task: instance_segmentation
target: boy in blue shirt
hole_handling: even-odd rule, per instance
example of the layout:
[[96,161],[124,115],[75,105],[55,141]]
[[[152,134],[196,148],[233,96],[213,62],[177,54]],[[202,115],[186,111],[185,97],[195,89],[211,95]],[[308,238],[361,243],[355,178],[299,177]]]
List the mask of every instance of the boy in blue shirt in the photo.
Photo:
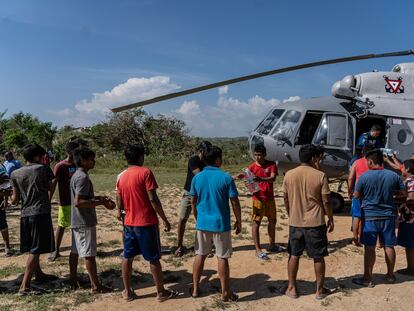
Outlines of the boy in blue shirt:
[[387,269],[386,281],[389,283],[395,283],[394,269],[396,256],[394,247],[397,243],[395,231],[396,209],[393,199],[393,196],[396,191],[404,190],[404,186],[399,175],[389,170],[384,169],[383,164],[383,153],[379,150],[375,150],[367,153],[366,158],[368,162],[369,170],[361,176],[355,188],[354,197],[362,199],[363,228],[362,231],[362,242],[365,246],[364,257],[364,277],[352,279],[354,283],[366,287],[373,287],[372,274],[376,256],[375,249],[377,238],[379,238],[381,243],[384,247]]
[[207,165],[202,172],[198,173],[192,180],[190,194],[192,197],[192,207],[196,222],[196,236],[195,247],[196,257],[193,266],[193,287],[191,293],[192,297],[198,297],[200,293],[199,288],[199,282],[203,269],[205,260],[212,250],[212,242],[214,244],[218,261],[218,268],[222,290],[222,301],[236,301],[239,297],[231,291],[229,285],[229,267],[228,260],[231,256],[232,252],[231,232],[229,199],[230,199],[236,220],[234,227],[236,235],[241,232],[241,210],[238,198],[238,193],[234,182],[231,176],[220,169],[222,162],[222,151],[220,148],[213,146],[206,152],[205,161]]

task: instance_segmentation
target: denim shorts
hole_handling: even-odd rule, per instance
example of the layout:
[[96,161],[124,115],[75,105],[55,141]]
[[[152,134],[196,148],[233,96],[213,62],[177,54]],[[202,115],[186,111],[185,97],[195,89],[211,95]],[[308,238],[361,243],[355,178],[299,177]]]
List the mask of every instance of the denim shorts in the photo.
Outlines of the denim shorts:
[[392,218],[386,219],[370,220],[366,220],[363,222],[362,237],[362,243],[366,246],[376,246],[377,238],[379,238],[382,244],[387,247],[392,247],[397,245],[397,240],[395,232],[395,220],[393,216]]

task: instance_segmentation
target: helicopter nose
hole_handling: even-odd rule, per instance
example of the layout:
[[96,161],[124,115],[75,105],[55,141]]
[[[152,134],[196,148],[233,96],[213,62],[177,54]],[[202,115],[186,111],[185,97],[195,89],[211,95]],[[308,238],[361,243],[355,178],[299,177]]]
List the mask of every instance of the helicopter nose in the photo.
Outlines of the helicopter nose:
[[264,145],[264,141],[263,137],[260,136],[256,134],[254,134],[250,136],[249,143],[249,149],[251,154],[253,154],[253,152],[256,146],[259,145]]

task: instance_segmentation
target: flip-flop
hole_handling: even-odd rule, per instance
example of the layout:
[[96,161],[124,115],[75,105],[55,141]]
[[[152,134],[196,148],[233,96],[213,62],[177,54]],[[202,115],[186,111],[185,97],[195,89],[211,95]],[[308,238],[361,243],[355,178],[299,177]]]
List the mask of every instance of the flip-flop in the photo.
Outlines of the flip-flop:
[[17,292],[17,296],[22,297],[30,295],[40,295],[45,292],[43,289],[31,287],[29,288],[27,288],[23,290],[18,289],[20,290]]
[[125,289],[122,293],[122,296],[125,301],[130,302],[138,298],[138,296],[131,288],[127,295],[127,296],[124,295]]
[[239,296],[237,294],[233,293],[232,293],[231,297],[226,299],[221,300],[224,302],[237,302],[239,298]]
[[201,290],[198,290],[198,291],[197,295],[193,295],[193,287],[192,285],[189,289],[189,293],[191,297],[195,299],[200,297],[202,293]]
[[179,247],[175,250],[174,255],[176,257],[182,257],[185,253],[185,248],[183,247]]
[[284,293],[286,296],[292,299],[296,299],[300,296],[297,294],[291,293],[286,290]]
[[172,298],[174,298],[180,295],[180,292],[173,290],[168,290],[170,294],[167,296],[162,297],[158,297],[157,300],[159,302],[163,302]]
[[352,279],[352,282],[357,285],[364,287],[371,288],[375,287],[375,284],[371,281],[368,282],[368,283],[362,278],[364,277],[358,277],[360,278],[356,278]]
[[257,258],[258,258],[265,261],[270,260],[270,259],[266,253],[262,252],[261,252],[255,256],[257,256]]
[[396,281],[396,277],[394,276],[390,276],[386,275],[385,278],[386,283],[389,284],[394,284]]
[[328,296],[333,293],[332,290],[331,290],[327,288],[323,288],[322,291],[322,293],[316,295],[315,299],[318,300],[322,300],[326,298]]

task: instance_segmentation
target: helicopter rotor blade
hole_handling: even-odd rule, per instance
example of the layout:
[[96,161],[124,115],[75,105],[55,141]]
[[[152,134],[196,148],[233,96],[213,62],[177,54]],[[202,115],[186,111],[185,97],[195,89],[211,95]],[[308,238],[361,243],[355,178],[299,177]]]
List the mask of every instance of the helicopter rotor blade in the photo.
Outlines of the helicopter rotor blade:
[[226,80],[197,87],[156,97],[135,103],[114,108],[111,109],[112,112],[119,112],[130,109],[140,107],[154,103],[203,91],[223,86],[241,82],[271,75],[292,71],[313,67],[331,64],[348,62],[353,61],[377,58],[392,57],[414,55],[414,50],[407,50],[403,51],[378,54],[370,54],[355,56],[339,58],[302,64],[262,72],[248,75]]

